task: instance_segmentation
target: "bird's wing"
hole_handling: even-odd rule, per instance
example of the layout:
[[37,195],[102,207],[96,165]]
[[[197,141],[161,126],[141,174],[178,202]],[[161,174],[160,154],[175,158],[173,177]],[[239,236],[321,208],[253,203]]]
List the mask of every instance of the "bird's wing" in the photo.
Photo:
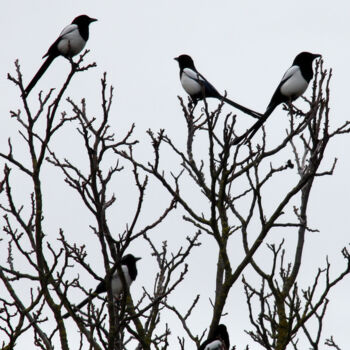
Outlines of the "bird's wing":
[[68,35],[72,33],[77,30],[78,30],[78,26],[75,24],[69,24],[71,25],[67,25],[62,31],[59,36],[55,41],[50,47],[46,54],[42,57],[51,56],[56,57],[62,54],[58,48],[58,45],[61,41],[63,39]]
[[60,39],[65,36],[77,30],[78,28],[79,27],[75,24],[70,24],[68,25],[64,28],[60,34],[58,39]]
[[189,78],[199,83],[203,83],[207,82],[205,78],[199,73],[189,68],[184,68],[183,71],[184,74]]
[[[300,69],[298,66],[294,65],[287,70],[283,76],[281,81],[275,91],[272,97],[264,115],[265,115],[265,119],[262,121],[260,121],[260,126],[258,126],[259,129],[262,124],[273,111],[280,103],[285,102],[285,96],[283,96],[280,90],[282,85],[296,74]],[[256,128],[255,131],[257,130]]]
[[184,70],[183,68],[183,74],[185,74],[188,78],[205,87],[205,93],[207,97],[221,97],[221,96],[213,85],[206,80],[203,75],[189,68],[185,68]]
[[222,341],[218,339],[214,340],[208,340],[200,346],[199,350],[225,350],[225,348]]
[[201,74],[197,72],[197,73],[199,77],[200,81],[204,81],[205,86],[206,84],[207,93],[213,97],[217,97],[220,98],[221,96],[214,86],[204,78]]
[[[117,297],[118,297],[123,290],[123,285],[120,277],[117,270],[116,265],[113,268],[113,275],[111,281],[111,285],[113,294]],[[126,284],[127,289],[128,288],[132,282],[128,269],[126,265],[121,265],[121,268],[123,272]],[[107,285],[105,280],[102,280],[96,288],[94,293],[98,294],[102,293],[107,292]]]
[[281,81],[279,85],[280,87],[283,84],[293,76],[296,72],[300,71],[300,70],[299,66],[293,65],[295,66],[292,66],[287,70],[283,76]]

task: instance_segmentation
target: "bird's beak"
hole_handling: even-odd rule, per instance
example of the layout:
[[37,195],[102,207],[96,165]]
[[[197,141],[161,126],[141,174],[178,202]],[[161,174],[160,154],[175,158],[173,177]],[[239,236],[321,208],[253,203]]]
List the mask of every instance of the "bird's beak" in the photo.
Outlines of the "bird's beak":
[[175,57],[174,60],[178,61],[178,57]]
[[136,262],[137,261],[141,259],[141,257],[135,257]]
[[93,22],[98,21],[98,20],[94,18],[90,18],[90,22]]

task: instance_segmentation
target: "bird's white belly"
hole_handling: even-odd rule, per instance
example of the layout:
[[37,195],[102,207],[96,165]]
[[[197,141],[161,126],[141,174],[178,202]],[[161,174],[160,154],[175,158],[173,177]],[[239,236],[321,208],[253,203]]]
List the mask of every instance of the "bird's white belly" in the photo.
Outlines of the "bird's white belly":
[[303,94],[306,90],[308,86],[308,82],[304,79],[300,71],[297,71],[281,86],[280,91],[283,95],[288,97],[292,99],[295,99]]
[[222,341],[218,340],[215,340],[213,341],[205,347],[205,350],[222,350],[224,349]]
[[185,74],[182,74],[181,79],[181,83],[185,91],[190,95],[194,95],[200,93],[202,90],[202,86],[197,82],[189,77]]
[[72,57],[80,53],[85,46],[86,42],[80,35],[78,31],[73,31],[73,32],[66,35],[62,37],[57,46],[58,49],[60,53],[64,56]]
[[[120,277],[119,276],[118,272],[116,272],[113,277],[111,282],[112,286],[112,292],[115,297],[119,297],[119,296],[123,290],[123,285]],[[126,285],[128,287],[131,285],[132,281],[129,274],[126,266],[122,266],[122,267],[124,274]]]

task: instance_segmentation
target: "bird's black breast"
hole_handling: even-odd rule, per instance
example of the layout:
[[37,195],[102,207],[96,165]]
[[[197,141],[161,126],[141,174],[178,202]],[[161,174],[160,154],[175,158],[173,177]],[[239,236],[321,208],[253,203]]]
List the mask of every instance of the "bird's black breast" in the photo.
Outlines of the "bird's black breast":
[[295,65],[299,66],[302,75],[305,80],[309,83],[313,77],[313,67],[312,69],[314,59],[318,57],[320,57],[320,55],[307,52],[302,52],[296,56],[293,62],[293,65]]
[[312,64],[313,63],[306,65],[301,65],[300,68],[301,73],[304,79],[309,83],[313,77],[313,73]]
[[130,277],[133,282],[135,280],[137,275],[137,270],[135,262],[134,264],[129,264],[127,265]]
[[84,40],[87,41],[89,37],[89,29],[88,25],[78,25],[78,27],[79,33]]

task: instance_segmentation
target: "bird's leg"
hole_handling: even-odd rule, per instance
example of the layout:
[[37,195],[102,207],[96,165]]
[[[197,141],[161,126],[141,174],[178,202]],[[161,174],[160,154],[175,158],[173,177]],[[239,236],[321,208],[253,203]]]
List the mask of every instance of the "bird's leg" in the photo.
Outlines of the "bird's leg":
[[191,99],[190,104],[189,104],[191,111],[191,113],[192,115],[197,105],[198,101],[198,100]]
[[299,110],[295,108],[293,104],[291,99],[288,101],[287,101],[288,113],[292,118],[296,116],[296,117],[300,116],[299,111]]
[[[66,57],[69,61],[70,62],[72,67],[72,71],[76,71],[78,67],[78,63],[75,63],[73,60],[72,56],[68,56],[68,54]],[[69,40],[68,43],[68,52],[71,52],[71,44]]]
[[67,57],[67,58],[69,61],[72,67],[72,70],[75,71],[78,69],[79,65],[79,64],[74,62],[72,57]]
[[122,299],[121,300],[120,296],[114,296],[115,304],[118,310],[120,308],[120,304]]

